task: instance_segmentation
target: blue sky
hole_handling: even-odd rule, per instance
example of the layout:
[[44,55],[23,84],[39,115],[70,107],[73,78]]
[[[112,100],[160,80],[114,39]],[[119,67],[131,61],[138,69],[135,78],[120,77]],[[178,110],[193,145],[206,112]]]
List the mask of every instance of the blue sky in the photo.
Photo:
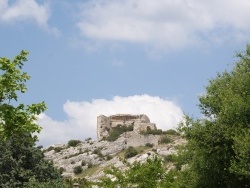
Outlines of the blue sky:
[[39,122],[44,128],[40,136],[40,143],[45,146],[55,143],[66,142],[70,139],[79,139],[83,140],[88,137],[96,138],[96,116],[100,114],[109,115],[120,113],[145,114],[160,128],[167,129],[175,127],[184,113],[197,117],[201,117],[198,107],[198,96],[204,93],[208,80],[215,77],[218,72],[231,68],[236,60],[235,53],[244,50],[250,36],[250,2],[246,0],[219,0],[215,1],[183,0],[122,0],[118,1],[110,0],[77,0],[73,1],[59,0],[0,0],[0,56],[12,58],[23,49],[30,51],[25,69],[31,76],[31,80],[27,84],[29,89],[28,93],[20,97],[20,101],[28,104],[36,102],[45,101],[49,109],[40,118]]

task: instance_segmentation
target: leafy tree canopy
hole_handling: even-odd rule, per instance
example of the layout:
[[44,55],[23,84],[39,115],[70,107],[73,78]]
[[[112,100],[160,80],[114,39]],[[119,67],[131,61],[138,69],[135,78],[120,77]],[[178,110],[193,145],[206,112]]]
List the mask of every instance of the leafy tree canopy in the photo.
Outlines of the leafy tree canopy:
[[186,122],[182,123],[180,129],[188,141],[187,145],[183,149],[180,153],[179,159],[183,164],[187,164],[187,168],[185,168],[177,179],[182,187],[246,187],[250,186],[250,98],[250,46],[248,45],[245,53],[236,54],[239,60],[235,65],[232,71],[225,71],[218,74],[216,78],[209,81],[209,84],[206,88],[206,93],[199,98],[201,111],[205,117],[204,119],[193,119],[186,116]]
[[[27,105],[23,104],[18,104],[14,106],[15,102],[18,102],[18,93],[26,93],[27,89],[25,82],[31,78],[27,73],[22,71],[23,65],[27,60],[26,56],[28,55],[28,51],[21,51],[21,53],[15,57],[13,61],[7,58],[0,58],[0,74],[1,72],[0,79],[0,136],[2,139],[6,139],[10,138],[14,135],[18,135],[20,134],[27,133],[31,134],[39,131],[42,129],[34,122],[37,120],[37,116],[41,113],[47,109],[44,102],[36,104]],[[33,138],[36,140],[36,137]]]
[[18,102],[18,95],[27,91],[27,88],[25,82],[30,79],[29,75],[25,72],[22,71],[23,66],[27,59],[28,52],[22,50],[21,53],[12,60],[5,58],[0,58],[0,187],[6,188],[15,187],[23,187],[25,182],[27,182],[32,178],[39,182],[45,182],[54,179],[60,179],[60,173],[54,168],[52,163],[44,159],[43,154],[40,149],[35,147],[35,143],[38,138],[33,134],[38,132],[42,129],[35,123],[39,114],[45,111],[46,107],[44,102],[36,104],[26,105]]

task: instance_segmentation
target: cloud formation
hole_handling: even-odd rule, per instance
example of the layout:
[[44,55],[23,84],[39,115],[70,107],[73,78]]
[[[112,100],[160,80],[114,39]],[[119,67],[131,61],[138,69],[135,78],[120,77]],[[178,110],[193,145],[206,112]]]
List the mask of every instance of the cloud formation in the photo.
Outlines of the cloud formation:
[[213,0],[209,1],[191,0],[160,0],[156,1],[148,0],[127,0],[121,1],[105,0],[94,0],[83,3],[81,17],[77,25],[82,35],[92,39],[107,41],[121,41],[153,45],[161,47],[179,48],[188,45],[198,45],[206,41],[210,41],[218,43],[233,40],[242,40],[249,38],[250,26],[248,22],[250,15],[250,0],[244,0],[239,1],[235,0]]
[[96,99],[89,102],[84,101],[82,102],[67,101],[63,106],[64,110],[67,115],[67,120],[63,121],[56,121],[44,114],[39,118],[41,119],[37,122],[43,127],[43,131],[39,135],[39,144],[46,146],[53,144],[60,143],[66,143],[71,139],[78,139],[83,140],[89,137],[96,139],[96,130],[97,116],[102,114],[107,116],[117,114],[146,114],[150,118],[151,122],[156,123],[157,127],[164,130],[175,128],[182,118],[183,117],[183,113],[181,109],[175,102],[168,100],[163,99],[155,96],[143,95],[136,95],[134,96],[124,97],[116,96],[111,100],[100,99]]
[[49,32],[56,35],[59,35],[59,31],[55,28],[52,28],[48,26],[48,21],[50,16],[49,5],[45,3],[44,5],[39,4],[34,0],[16,0],[12,3],[9,2],[9,0],[1,0],[0,3],[0,22],[10,23],[11,22],[30,21],[34,22],[39,26]]

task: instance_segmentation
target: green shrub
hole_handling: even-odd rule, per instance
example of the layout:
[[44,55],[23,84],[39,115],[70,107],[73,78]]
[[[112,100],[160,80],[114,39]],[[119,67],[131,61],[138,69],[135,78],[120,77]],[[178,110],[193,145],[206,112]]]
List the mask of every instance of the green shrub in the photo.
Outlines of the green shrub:
[[54,150],[57,154],[59,152],[64,148],[60,147],[55,147]]
[[[79,184],[79,188],[92,188],[92,183],[87,180],[88,179],[82,178],[72,178],[74,179],[70,178],[66,178],[68,179],[64,179],[64,182],[66,186],[67,184],[67,188],[72,188],[74,183],[78,183]],[[53,188],[55,188],[54,186]]]
[[148,147],[152,148],[154,145],[155,144],[150,143],[146,143],[145,146]]
[[107,155],[106,158],[107,161],[112,159],[112,156],[111,155]]
[[89,164],[88,162],[88,168],[92,168],[93,166],[94,165],[90,162]]
[[145,135],[150,135],[148,134],[157,135],[161,135],[162,134],[162,130],[160,129],[151,130],[150,127],[147,127],[147,131],[141,131],[140,134]]
[[74,167],[73,171],[75,175],[76,174],[79,174],[83,171],[82,166],[78,166]]
[[61,167],[59,169],[60,174],[62,174],[65,170],[65,168]]
[[176,130],[170,129],[166,131],[163,131],[164,134],[173,135],[180,135]]
[[75,147],[80,143],[82,142],[79,140],[69,140],[68,142],[68,146],[71,147]]
[[85,141],[89,141],[93,139],[89,137],[90,138],[86,138]]
[[157,152],[157,149],[155,148],[152,149],[153,152]]
[[124,125],[117,125],[117,126],[111,129],[109,133],[109,136],[105,138],[105,140],[112,141],[114,141],[118,139],[120,135],[124,133],[124,132],[133,131],[133,125],[126,126]]
[[103,158],[104,157],[102,153],[101,154],[101,149],[103,148],[97,148],[93,151],[93,155],[94,154],[98,155],[98,157]]
[[134,147],[130,146],[129,145],[128,149],[125,150],[124,157],[127,158],[125,159],[130,158],[137,155],[139,153],[137,151]]
[[86,162],[82,160],[81,165],[81,166],[85,166],[86,164]]
[[172,142],[171,138],[170,138],[166,135],[164,135],[164,137],[163,135],[159,141],[159,144],[167,144]]
[[68,187],[63,181],[63,179],[55,180],[51,180],[47,182],[40,182],[34,179],[30,179],[30,181],[26,183],[25,182],[24,188],[52,188],[50,187],[57,188],[68,188]]
[[51,146],[49,147],[43,151],[47,152],[53,150],[55,149],[53,148],[55,147]]

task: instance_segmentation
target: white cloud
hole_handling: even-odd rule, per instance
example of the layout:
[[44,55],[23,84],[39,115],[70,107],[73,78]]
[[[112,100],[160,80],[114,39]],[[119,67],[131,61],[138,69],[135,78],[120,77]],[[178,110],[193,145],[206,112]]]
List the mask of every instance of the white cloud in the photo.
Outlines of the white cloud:
[[64,110],[68,117],[66,121],[56,121],[49,117],[44,114],[40,117],[39,124],[43,126],[43,131],[39,135],[39,143],[45,146],[58,143],[65,143],[71,139],[78,139],[83,140],[89,137],[96,138],[96,130],[97,116],[101,114],[108,116],[119,113],[134,114],[146,114],[150,118],[151,122],[156,123],[157,127],[165,130],[170,129],[176,127],[180,120],[182,119],[183,115],[181,108],[176,104],[172,101],[163,99],[158,97],[146,95],[134,95],[136,96],[123,97],[115,96],[112,100],[98,99],[92,100],[92,102],[85,102],[87,101],[79,102],[67,101],[64,105]]
[[196,45],[208,40],[214,42],[241,40],[249,38],[250,27],[249,23],[250,11],[250,0],[244,0],[239,1],[235,0],[213,0],[209,1],[191,0],[159,0],[155,1],[149,0],[124,0],[120,1],[108,0],[93,0],[83,4],[81,16],[80,20],[77,24],[83,36],[90,38],[99,40],[118,41],[122,41],[146,44],[162,47],[179,48],[188,45]]
[[42,28],[51,33],[55,35],[59,35],[59,31],[55,28],[52,28],[48,26],[48,21],[50,16],[49,5],[47,4],[40,5],[34,0],[17,0],[10,4],[8,0],[1,0],[0,5],[0,22],[10,23],[10,22],[31,21],[35,22],[37,24]]

